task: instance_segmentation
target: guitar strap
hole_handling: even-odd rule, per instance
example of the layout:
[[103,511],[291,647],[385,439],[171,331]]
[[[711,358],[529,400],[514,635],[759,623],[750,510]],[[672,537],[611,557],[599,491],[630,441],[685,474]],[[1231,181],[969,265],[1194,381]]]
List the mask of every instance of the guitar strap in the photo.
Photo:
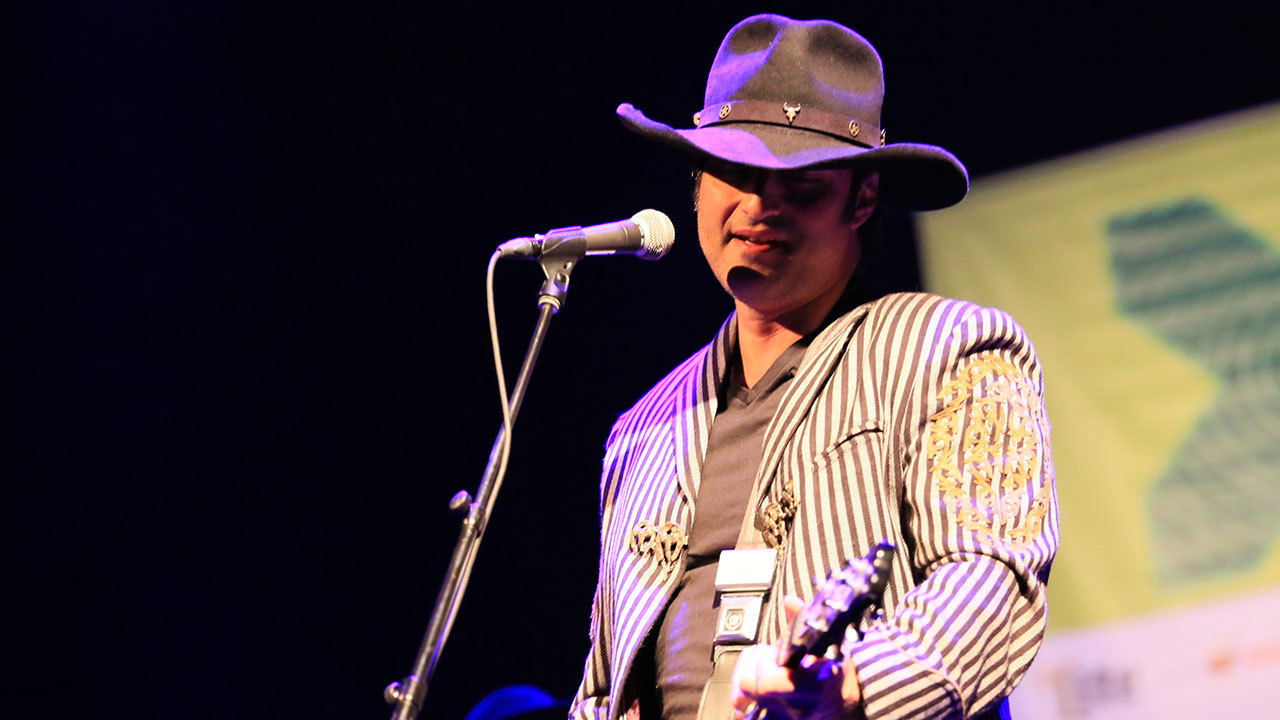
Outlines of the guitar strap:
[[754,522],[763,487],[763,483],[756,483],[749,501],[735,548],[721,552],[716,575],[716,596],[719,606],[712,652],[713,668],[700,702],[697,720],[729,720],[734,716],[731,704],[733,670],[742,649],[758,641],[759,628],[777,564],[777,549],[767,547],[762,534]]

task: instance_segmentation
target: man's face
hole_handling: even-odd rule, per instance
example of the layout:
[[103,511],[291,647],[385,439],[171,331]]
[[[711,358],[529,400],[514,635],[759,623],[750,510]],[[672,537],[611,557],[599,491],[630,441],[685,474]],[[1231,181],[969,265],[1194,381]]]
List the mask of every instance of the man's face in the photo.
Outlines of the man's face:
[[[712,160],[704,167],[699,188],[698,207],[698,228],[701,247],[715,276],[740,307],[745,306],[769,319],[805,318],[814,314],[825,315],[841,294],[861,256],[856,228],[871,211],[848,213],[853,175],[850,169],[774,171],[739,166]],[[865,200],[874,208],[874,178]]]

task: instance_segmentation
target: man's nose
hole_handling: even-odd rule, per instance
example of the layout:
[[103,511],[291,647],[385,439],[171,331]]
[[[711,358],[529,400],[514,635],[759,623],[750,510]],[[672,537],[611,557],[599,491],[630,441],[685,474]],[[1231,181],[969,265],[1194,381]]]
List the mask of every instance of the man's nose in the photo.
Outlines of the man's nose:
[[752,173],[740,189],[744,193],[743,203],[744,209],[751,218],[759,220],[778,213],[784,207],[783,193],[784,189],[777,173],[771,170],[760,169]]

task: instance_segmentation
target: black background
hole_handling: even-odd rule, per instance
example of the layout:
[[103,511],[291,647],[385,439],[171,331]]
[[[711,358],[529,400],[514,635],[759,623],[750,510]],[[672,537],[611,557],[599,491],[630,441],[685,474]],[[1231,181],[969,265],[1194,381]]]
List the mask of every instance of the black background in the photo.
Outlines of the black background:
[[[549,340],[518,426],[510,472],[465,603],[428,698],[424,717],[457,718],[495,687],[528,682],[568,698],[580,676],[595,569],[598,459],[610,422],[666,370],[709,339],[730,306],[701,263],[693,231],[686,166],[619,127],[612,109],[624,100],[682,128],[701,103],[706,69],[722,34],[738,19],[759,10],[840,20],[869,37],[886,60],[888,136],[944,145],[982,175],[1276,98],[1274,43],[1269,24],[1234,4],[1070,4],[1047,10],[965,4],[685,3],[668,7],[341,2],[245,3],[193,1],[32,5],[7,22],[9,230],[4,233],[5,413],[11,541],[11,686],[19,703],[67,717],[381,717],[381,687],[408,672],[457,531],[445,503],[457,488],[475,488],[499,419],[484,316],[483,269],[491,248],[508,237],[626,217],[646,206],[666,210],[677,223],[677,249],[657,265],[624,258],[585,261]],[[510,370],[529,336],[540,272],[516,263],[498,270],[499,317]],[[890,249],[875,271],[885,287],[917,286],[909,218],[890,217]]]

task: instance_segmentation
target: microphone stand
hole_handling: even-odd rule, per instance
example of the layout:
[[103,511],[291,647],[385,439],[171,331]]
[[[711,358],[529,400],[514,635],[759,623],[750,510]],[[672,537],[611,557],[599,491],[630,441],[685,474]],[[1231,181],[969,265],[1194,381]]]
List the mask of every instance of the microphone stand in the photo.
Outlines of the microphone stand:
[[[387,686],[384,692],[385,701],[394,706],[392,720],[414,720],[421,710],[428,686],[460,605],[471,571],[475,556],[492,512],[501,480],[497,475],[501,459],[504,429],[500,428],[494,443],[475,499],[465,490],[458,491],[450,501],[450,510],[465,515],[456,545],[410,675]],[[584,252],[545,253],[537,259],[547,277],[538,295],[539,317],[510,397],[510,417],[513,425],[552,318],[562,306],[566,297],[571,271]]]

